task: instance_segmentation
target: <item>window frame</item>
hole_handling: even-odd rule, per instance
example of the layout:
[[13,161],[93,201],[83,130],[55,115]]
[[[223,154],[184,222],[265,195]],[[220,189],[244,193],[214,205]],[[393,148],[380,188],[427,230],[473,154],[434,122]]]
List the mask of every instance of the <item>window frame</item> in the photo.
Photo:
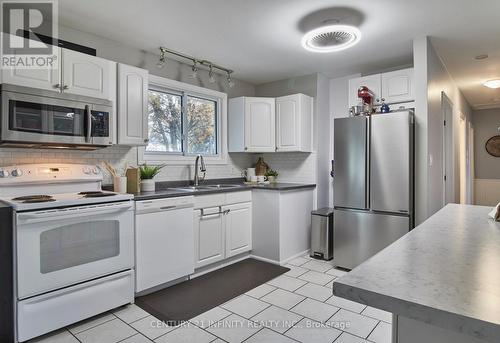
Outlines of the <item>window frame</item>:
[[[203,155],[206,164],[227,164],[227,94],[225,93],[181,82],[153,75],[150,75],[148,89],[182,96],[182,112],[185,113],[185,107],[187,103],[188,96],[215,101],[216,111],[215,125],[216,137],[216,155]],[[187,153],[187,133],[183,131],[182,142],[182,152],[146,152],[146,147],[138,147],[138,159],[139,163],[158,164],[167,163],[170,165],[190,165],[197,154]],[[186,127],[187,116],[183,114],[182,119],[182,127]]]

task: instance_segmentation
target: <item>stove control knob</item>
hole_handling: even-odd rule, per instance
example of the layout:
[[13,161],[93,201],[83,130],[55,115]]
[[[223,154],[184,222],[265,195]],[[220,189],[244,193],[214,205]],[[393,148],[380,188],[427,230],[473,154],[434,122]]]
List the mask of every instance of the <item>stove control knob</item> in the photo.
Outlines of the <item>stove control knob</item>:
[[95,167],[92,169],[93,174],[99,174],[100,172],[99,168]]
[[83,173],[88,175],[89,174],[93,173],[92,172],[90,168],[88,167],[84,167],[83,169]]
[[10,174],[12,175],[10,176],[17,177],[22,176],[22,174],[23,174],[21,169],[13,169]]
[[8,177],[9,175],[8,171],[6,170],[0,170],[0,178]]

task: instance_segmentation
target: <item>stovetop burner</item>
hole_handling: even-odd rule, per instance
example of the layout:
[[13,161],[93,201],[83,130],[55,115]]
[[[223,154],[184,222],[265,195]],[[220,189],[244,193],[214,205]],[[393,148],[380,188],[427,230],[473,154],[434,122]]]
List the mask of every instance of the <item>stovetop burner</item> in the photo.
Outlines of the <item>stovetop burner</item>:
[[14,201],[19,201],[25,203],[31,203],[42,202],[55,201],[52,196],[48,195],[27,195],[29,196],[24,196],[18,197],[11,199]]
[[30,199],[22,201],[20,202],[25,203],[35,203],[52,202],[57,200],[50,197],[48,198],[38,198]]
[[117,195],[115,193],[111,193],[111,192],[108,193],[100,191],[86,191],[78,193],[80,195],[84,195],[85,198],[91,198],[104,197]]

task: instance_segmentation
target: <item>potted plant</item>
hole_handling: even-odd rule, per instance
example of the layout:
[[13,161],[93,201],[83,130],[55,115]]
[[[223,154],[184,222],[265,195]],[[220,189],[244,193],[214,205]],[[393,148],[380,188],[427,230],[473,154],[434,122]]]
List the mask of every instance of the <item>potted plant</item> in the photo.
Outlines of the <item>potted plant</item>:
[[269,168],[265,174],[265,175],[270,183],[272,183],[276,182],[276,180],[279,174],[277,171],[270,169]]
[[146,192],[151,191],[155,191],[155,181],[153,180],[154,176],[156,176],[165,165],[161,165],[149,166],[145,164],[139,167],[141,182],[141,191],[145,191]]

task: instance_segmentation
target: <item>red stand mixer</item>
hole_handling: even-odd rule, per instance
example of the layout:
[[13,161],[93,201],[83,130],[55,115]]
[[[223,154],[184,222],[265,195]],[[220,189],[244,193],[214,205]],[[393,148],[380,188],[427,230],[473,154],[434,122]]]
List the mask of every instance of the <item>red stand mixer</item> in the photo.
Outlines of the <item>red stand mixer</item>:
[[361,86],[358,90],[358,96],[362,101],[363,109],[362,114],[367,115],[371,115],[373,112],[373,104],[374,94],[369,88],[365,86]]

